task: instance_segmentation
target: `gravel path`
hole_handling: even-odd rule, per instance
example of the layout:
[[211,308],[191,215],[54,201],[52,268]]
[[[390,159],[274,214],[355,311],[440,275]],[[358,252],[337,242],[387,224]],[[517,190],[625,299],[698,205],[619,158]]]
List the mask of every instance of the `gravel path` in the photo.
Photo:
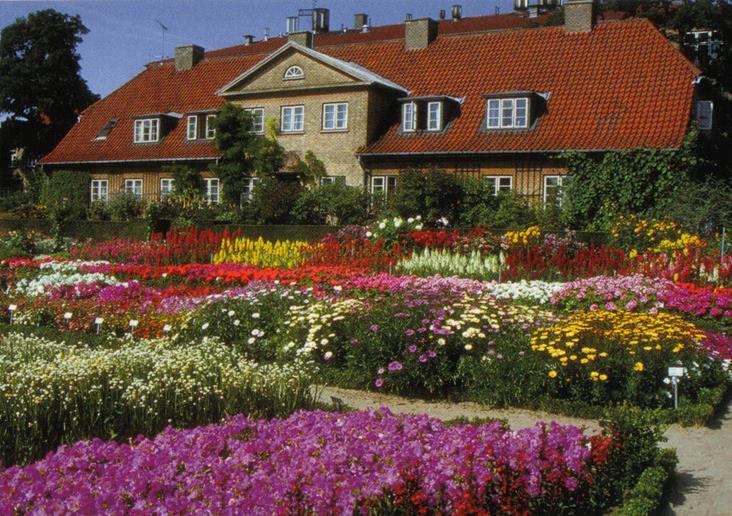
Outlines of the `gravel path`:
[[[668,441],[664,446],[677,448],[679,461],[671,496],[660,514],[686,516],[732,516],[732,404],[728,403],[725,413],[711,428],[701,427],[684,428],[673,424],[666,433]],[[525,410],[491,409],[475,403],[454,403],[408,399],[392,395],[322,386],[319,399],[324,402],[341,402],[350,407],[358,409],[377,408],[385,405],[394,412],[412,414],[426,413],[434,417],[446,420],[462,417],[469,418],[494,418],[507,420],[512,428],[532,427],[537,420],[554,420],[561,423],[584,426],[591,432],[599,430],[598,421],[554,415],[542,412]]]

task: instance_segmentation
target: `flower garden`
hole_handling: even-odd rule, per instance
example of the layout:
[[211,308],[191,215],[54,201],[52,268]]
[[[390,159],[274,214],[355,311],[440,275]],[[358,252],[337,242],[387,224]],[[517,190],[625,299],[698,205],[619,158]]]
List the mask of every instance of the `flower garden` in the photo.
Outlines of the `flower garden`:
[[[143,241],[78,242],[62,255],[6,259],[0,267],[4,324],[0,328],[0,507],[3,513],[83,512],[344,513],[599,513],[618,506],[631,515],[656,506],[647,484],[663,485],[674,464],[673,454],[659,449],[660,423],[707,424],[726,398],[732,349],[732,259],[720,256],[713,244],[683,232],[671,223],[621,219],[606,243],[587,243],[571,232],[544,235],[537,226],[499,236],[480,228],[467,231],[423,228],[420,220],[395,218],[366,227],[344,227],[316,242],[251,240],[237,233],[202,230],[175,231]],[[318,400],[317,385],[329,385],[425,398],[474,401],[493,407],[519,407],[603,419],[600,433],[546,421],[516,432],[497,421],[444,423],[425,416],[401,416],[387,410],[340,412]],[[676,409],[667,368],[684,367]]]

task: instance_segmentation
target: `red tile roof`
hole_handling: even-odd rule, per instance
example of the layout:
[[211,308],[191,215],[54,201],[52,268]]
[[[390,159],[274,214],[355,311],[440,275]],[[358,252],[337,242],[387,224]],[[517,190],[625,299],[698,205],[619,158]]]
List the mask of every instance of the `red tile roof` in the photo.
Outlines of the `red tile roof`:
[[[402,38],[403,25],[375,27],[368,33],[332,33],[316,36],[316,50],[342,60],[354,62],[412,91],[412,95],[446,95],[465,98],[460,114],[442,134],[400,135],[395,124],[363,151],[368,154],[541,152],[570,149],[593,150],[641,148],[675,148],[681,145],[689,122],[693,92],[693,80],[700,72],[647,21],[635,19],[599,24],[592,33],[568,33],[561,27],[494,31],[498,23],[525,23],[526,18],[508,15],[440,22],[440,36],[425,50],[405,51]],[[176,74],[172,60],[148,65],[138,76],[90,107],[54,151],[45,157],[42,163],[213,158],[218,154],[211,144],[185,142],[185,122],[181,122],[157,144],[135,145],[132,141],[133,117],[149,113],[168,112],[184,113],[217,108],[225,101],[214,92],[284,44],[284,37],[210,52],[192,70]],[[485,94],[523,90],[550,93],[547,110],[532,130],[504,132],[484,132],[480,129],[485,110]],[[119,118],[119,123],[105,141],[94,139],[110,118]]]

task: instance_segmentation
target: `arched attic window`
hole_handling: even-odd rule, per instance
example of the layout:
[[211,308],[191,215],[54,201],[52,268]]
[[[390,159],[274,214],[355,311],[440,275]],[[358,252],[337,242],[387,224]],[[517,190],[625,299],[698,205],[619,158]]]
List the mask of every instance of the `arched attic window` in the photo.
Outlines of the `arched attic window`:
[[304,77],[304,72],[301,67],[297,66],[298,65],[294,65],[289,67],[286,71],[284,75],[284,80],[303,79]]

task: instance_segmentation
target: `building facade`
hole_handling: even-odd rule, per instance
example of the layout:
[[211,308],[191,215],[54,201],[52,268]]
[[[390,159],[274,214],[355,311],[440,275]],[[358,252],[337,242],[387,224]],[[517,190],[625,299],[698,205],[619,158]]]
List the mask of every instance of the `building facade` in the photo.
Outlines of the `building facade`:
[[401,170],[439,168],[458,175],[482,178],[493,186],[494,193],[511,189],[540,202],[560,190],[566,171],[560,153],[571,150],[598,153],[611,150],[679,148],[697,114],[711,124],[711,106],[697,97],[700,72],[645,19],[596,20],[591,0],[571,0],[564,3],[566,26],[529,28],[535,19],[525,13],[465,18],[454,8],[452,19],[408,18],[403,24],[371,27],[365,14],[356,14],[354,29],[330,32],[322,23],[311,30],[255,42],[249,35],[243,45],[206,52],[195,44],[177,48],[175,59],[151,63],[128,83],[87,109],[58,147],[40,161],[46,169],[77,169],[91,172],[90,199],[101,202],[123,190],[147,199],[158,199],[175,188],[165,166],[184,163],[198,168],[206,179],[208,200],[218,203],[220,184],[207,170],[218,158],[212,121],[225,101],[234,103],[252,112],[255,132],[262,132],[272,122],[291,163],[311,150],[326,166],[329,182],[338,180],[388,195],[397,187]]

